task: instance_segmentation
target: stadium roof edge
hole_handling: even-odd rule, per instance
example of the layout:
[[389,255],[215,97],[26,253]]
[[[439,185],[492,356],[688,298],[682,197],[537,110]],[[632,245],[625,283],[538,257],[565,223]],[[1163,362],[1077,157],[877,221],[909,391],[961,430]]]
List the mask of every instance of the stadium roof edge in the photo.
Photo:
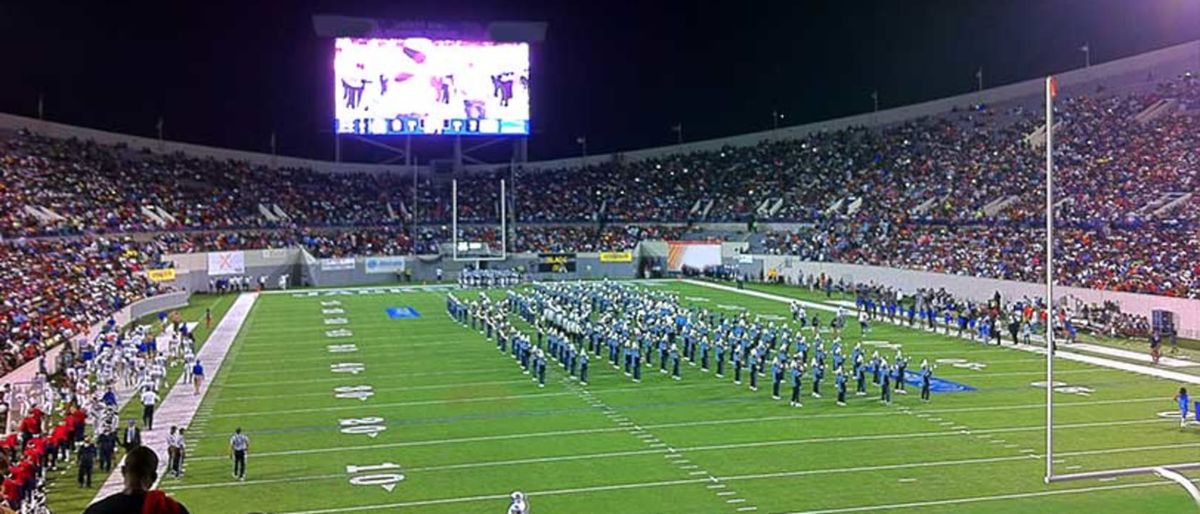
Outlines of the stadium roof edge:
[[[965,94],[883,110],[790,127],[675,145],[579,157],[524,163],[525,169],[577,168],[611,161],[615,159],[640,160],[696,151],[714,150],[727,146],[750,146],[764,141],[794,139],[813,133],[857,126],[883,126],[926,116],[948,112],[955,108],[982,103],[994,104],[1040,95],[1044,84],[1041,77]],[[109,145],[123,144],[134,149],[143,149],[158,153],[181,153],[220,160],[243,160],[253,164],[276,168],[303,167],[334,173],[357,172],[391,173],[406,172],[412,168],[400,165],[341,162],[272,155],[258,152],[237,150],[130,135],[36,119],[17,115],[0,113],[0,130],[28,129],[36,133],[52,137],[86,139]],[[1158,70],[1170,71],[1173,66],[1179,69],[1200,69],[1200,40],[1177,45],[1058,74],[1060,88],[1068,92],[1079,87],[1118,77]],[[464,166],[465,171],[495,170],[496,164]],[[417,171],[423,174],[433,171],[429,166],[417,166]]]

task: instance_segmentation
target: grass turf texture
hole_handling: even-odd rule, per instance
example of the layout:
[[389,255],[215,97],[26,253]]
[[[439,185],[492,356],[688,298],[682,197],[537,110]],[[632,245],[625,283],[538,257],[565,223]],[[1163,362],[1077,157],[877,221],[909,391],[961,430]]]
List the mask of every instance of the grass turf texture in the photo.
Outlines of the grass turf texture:
[[[77,463],[72,456],[72,461],[65,466],[60,464],[60,472],[48,472],[49,482],[48,490],[49,506],[52,512],[72,513],[82,512],[95,496],[97,490],[108,477],[108,473],[102,472],[97,464],[93,469],[92,488],[79,488],[76,481],[77,471]],[[212,327],[215,328],[236,298],[235,293],[226,295],[202,295],[193,296],[190,305],[178,310],[183,320],[187,322],[198,322],[196,329],[197,350],[205,343],[211,333],[211,329],[205,327],[204,320],[205,308],[211,308],[213,319]],[[124,429],[126,420],[132,419],[137,420],[140,427],[142,409],[140,401],[135,398],[127,403],[120,413],[121,423],[118,425]],[[168,369],[164,385],[159,393],[163,398],[178,378],[183,368],[176,367]],[[157,315],[149,315],[135,321],[134,325],[151,325],[153,333],[158,334],[160,329]],[[114,467],[124,455],[124,451],[119,446],[114,458]]]
[[[770,399],[769,381],[756,393],[685,364],[680,383],[649,369],[638,385],[597,358],[592,360],[591,385],[582,388],[552,364],[543,390],[481,335],[455,323],[444,313],[444,293],[415,292],[396,294],[304,297],[282,294],[261,296],[201,408],[208,423],[193,430],[186,477],[161,483],[194,512],[316,513],[394,511],[433,513],[503,513],[511,490],[526,491],[536,512],[569,513],[651,512],[655,513],[760,512],[849,512],[920,507],[923,512],[1190,512],[1195,507],[1178,486],[1148,477],[1043,485],[1044,391],[1029,384],[1044,377],[1044,361],[1039,356],[876,323],[868,339],[899,343],[917,364],[921,359],[960,358],[988,365],[980,371],[942,366],[936,376],[978,387],[979,392],[935,394],[932,404],[920,403],[915,387],[888,407],[871,397],[850,399],[848,408],[834,406],[832,375],[827,373],[822,400],[805,396],[801,410]],[[1059,380],[1095,389],[1089,396],[1058,394],[1056,446],[1059,473],[1191,461],[1199,444],[1194,434],[1154,414],[1172,409],[1172,382],[1069,362],[1058,362]],[[738,306],[760,314],[789,315],[785,303],[678,283],[662,284],[689,302],[715,309]],[[252,439],[247,481],[233,482],[227,446],[230,433],[241,425]],[[374,436],[341,433],[340,420],[381,416],[385,430]],[[371,385],[374,395],[365,400],[335,398],[334,387]],[[413,306],[422,318],[389,320],[387,307]],[[352,361],[366,366],[358,375],[331,372],[330,365]],[[348,472],[347,466],[368,466],[394,462],[400,469]],[[323,315],[321,301],[338,300],[345,314]],[[389,474],[404,475],[391,491],[375,483]],[[342,339],[326,338],[326,330],[348,328],[354,336]],[[330,344],[355,344],[355,353],[329,353]],[[325,326],[325,317],[348,317],[348,325]],[[849,344],[860,339],[856,322],[845,334]]]

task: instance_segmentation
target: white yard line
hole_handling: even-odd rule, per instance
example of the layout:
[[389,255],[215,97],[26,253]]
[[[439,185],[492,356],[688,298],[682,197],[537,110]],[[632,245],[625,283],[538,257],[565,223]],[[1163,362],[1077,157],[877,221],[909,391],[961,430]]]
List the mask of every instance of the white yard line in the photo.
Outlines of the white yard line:
[[[217,414],[211,416],[215,418],[264,416],[318,412],[333,412],[347,410],[361,410],[364,405],[374,408],[385,408],[443,404],[490,402],[500,400],[514,400],[569,396],[575,396],[574,392],[568,391],[499,396],[456,399],[452,400],[442,399],[405,402],[377,403],[366,403],[362,402],[340,406],[320,407],[314,408]],[[696,383],[692,384],[670,384],[661,386],[616,388],[604,391],[605,394],[616,393],[639,393],[649,390],[709,387],[720,385],[716,383]],[[331,389],[329,396],[333,394]]]
[[[193,393],[193,384],[188,380],[180,380],[171,388],[155,413],[156,431],[143,431],[142,443],[156,452],[160,459],[158,470],[159,478],[164,475],[168,463],[166,439],[170,425],[187,427],[195,415],[203,398],[249,314],[257,298],[257,293],[242,293],[235,301],[213,331],[196,356],[203,365],[207,375],[198,395]],[[123,488],[123,478],[120,473],[112,473],[98,490],[93,502],[117,492]],[[115,469],[121,469],[122,461]]]
[[[530,383],[530,379],[511,379],[507,380],[468,382],[456,382],[441,384],[433,384],[413,386],[388,387],[374,388],[375,393],[386,392],[466,388],[481,386],[526,383]],[[234,396],[223,398],[221,402],[243,401],[305,397],[327,397],[331,395],[332,391],[323,391],[319,392],[250,396]],[[340,378],[339,382],[353,381],[352,376],[347,374],[347,378]]]
[[843,508],[791,512],[786,514],[837,514],[857,512],[876,511],[947,505],[955,505],[973,503],[1054,496],[1133,488],[1139,488],[1172,485],[1172,482],[1158,481],[1141,483],[1106,486],[1100,486],[1022,493],[969,497],[941,500],[864,506]]
[[[960,432],[956,430],[933,431],[892,434],[869,434],[865,435],[781,440],[696,446],[675,448],[673,452],[669,450],[637,450],[551,458],[547,461],[535,460],[510,460],[484,464],[490,466],[596,458],[617,457],[666,453],[710,451],[789,445],[834,443],[887,440],[896,440],[959,436]],[[427,446],[529,438],[555,437],[567,435],[579,435],[628,431],[626,427],[618,427],[490,436],[332,447],[255,453],[256,458],[374,450],[405,447]],[[1175,422],[1167,418],[1151,418],[1143,420],[1114,421],[1068,424],[1055,427],[1061,429],[1076,429]],[[987,434],[1021,432],[1033,432],[1044,430],[1044,425],[1010,427],[975,430],[975,434]],[[225,460],[225,456],[190,456],[188,461]],[[460,464],[425,468],[423,470],[446,469],[458,469],[466,466]],[[642,429],[657,428],[653,424]],[[470,467],[482,467],[478,463]]]
[[[1195,384],[1200,384],[1200,376],[1103,358],[1075,353],[1065,350],[1067,346],[1063,345],[1054,353],[1057,358],[1113,369],[1181,382]],[[745,290],[725,285],[689,279],[681,281],[692,285],[787,303],[796,301],[805,306],[831,312],[836,312],[837,308],[823,303],[819,303],[752,290]],[[1044,349],[1025,345],[1004,345],[997,348],[1014,349],[1044,355]]]
[[[531,497],[574,494],[605,491],[650,488],[718,482],[727,482],[818,475],[870,472],[892,470],[1024,461],[1029,461],[1028,455],[999,457],[920,462],[911,463],[792,471],[698,478],[691,479],[623,484],[528,492]],[[1022,493],[898,504],[856,507],[841,509],[810,511],[795,514],[830,514],[840,512],[853,512],[878,509],[892,509],[919,506],[941,505],[991,500],[1023,498],[1092,490],[1104,490],[1104,488],[1080,488],[1078,489]],[[405,507],[472,502],[505,498],[508,494],[498,494],[404,502],[288,512],[280,514],[321,514],[392,509]],[[1114,449],[1068,452],[1062,455],[1100,455],[1142,450],[1137,448]],[[1115,487],[1131,487],[1168,484],[1165,482],[1152,482],[1145,484],[1128,484]],[[1176,445],[1161,445],[1144,449],[1172,449]]]

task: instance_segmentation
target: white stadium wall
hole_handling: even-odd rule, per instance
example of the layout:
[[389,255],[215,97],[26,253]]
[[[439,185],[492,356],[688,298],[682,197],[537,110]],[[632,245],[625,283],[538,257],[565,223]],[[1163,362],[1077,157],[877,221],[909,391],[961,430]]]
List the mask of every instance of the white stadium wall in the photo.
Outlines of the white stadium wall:
[[[986,302],[997,290],[1005,299],[1045,297],[1045,285],[1033,283],[864,265],[802,261],[795,257],[768,255],[758,255],[754,258],[761,261],[763,270],[777,269],[781,276],[789,278],[794,282],[802,274],[806,276],[823,274],[836,280],[843,279],[849,283],[874,283],[889,286],[910,293],[920,288],[943,288],[954,296]],[[1200,300],[1193,300],[1161,296],[1063,286],[1055,286],[1055,295],[1059,301],[1066,296],[1088,304],[1116,303],[1124,312],[1149,317],[1154,309],[1174,312],[1180,336],[1188,338],[1200,338]]]

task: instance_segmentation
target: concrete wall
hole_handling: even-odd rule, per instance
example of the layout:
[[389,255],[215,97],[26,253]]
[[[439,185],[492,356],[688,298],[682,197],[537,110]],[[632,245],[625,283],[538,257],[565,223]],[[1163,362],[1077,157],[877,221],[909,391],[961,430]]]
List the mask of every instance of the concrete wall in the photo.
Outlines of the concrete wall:
[[[795,257],[766,255],[757,255],[754,260],[761,261],[764,269],[777,268],[781,275],[795,280],[801,275],[824,274],[835,279],[844,279],[848,282],[874,283],[887,285],[911,293],[919,288],[943,288],[955,296],[982,301],[989,299],[998,290],[1004,299],[1045,297],[1045,285],[1033,283],[872,266],[835,263],[802,261]],[[1161,296],[1060,286],[1055,286],[1056,302],[1070,298],[1090,304],[1101,304],[1107,301],[1115,303],[1125,312],[1150,317],[1153,310],[1166,310],[1174,313],[1179,334],[1187,338],[1200,338],[1200,301]]]
[[[367,261],[373,257],[354,257],[353,268],[340,269],[333,261],[314,258],[302,249],[244,250],[245,275],[255,279],[262,274],[268,276],[267,289],[277,289],[279,276],[285,273],[289,275],[289,286],[340,287],[397,283],[407,279],[404,275],[393,272],[368,273]],[[538,254],[528,253],[509,254],[503,261],[485,261],[481,265],[494,269],[512,269],[522,267],[535,279],[627,278],[636,275],[638,263],[638,252],[634,250],[635,259],[627,263],[600,262],[600,253],[576,253],[576,273],[536,273]],[[174,263],[178,278],[164,284],[183,290],[194,292],[208,291],[208,280],[222,277],[208,275],[208,253],[170,254],[165,259]],[[411,274],[411,280],[418,282],[436,281],[438,268],[442,270],[444,279],[455,280],[462,269],[473,266],[475,261],[455,261],[451,258],[439,255],[403,256],[404,266]]]

